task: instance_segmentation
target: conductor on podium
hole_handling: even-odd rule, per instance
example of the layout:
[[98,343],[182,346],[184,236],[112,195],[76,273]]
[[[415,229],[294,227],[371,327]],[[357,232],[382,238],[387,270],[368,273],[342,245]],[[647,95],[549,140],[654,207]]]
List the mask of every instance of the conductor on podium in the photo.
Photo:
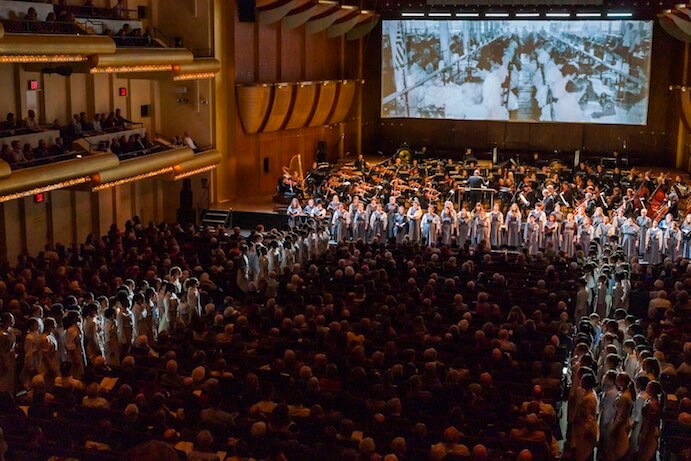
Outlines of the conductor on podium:
[[473,175],[469,177],[468,182],[468,186],[471,190],[470,189],[469,193],[470,204],[473,208],[477,202],[482,202],[483,193],[480,189],[485,186],[485,182],[484,178],[480,175],[480,171],[478,169],[474,170]]

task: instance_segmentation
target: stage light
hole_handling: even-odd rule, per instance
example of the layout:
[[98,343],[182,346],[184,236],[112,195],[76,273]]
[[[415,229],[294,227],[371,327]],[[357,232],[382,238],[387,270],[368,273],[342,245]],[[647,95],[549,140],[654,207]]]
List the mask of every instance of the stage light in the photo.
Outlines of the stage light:
[[403,17],[424,17],[426,13],[422,12],[402,12],[401,15]]
[[580,13],[576,13],[576,16],[579,17],[601,17],[602,15],[602,13],[590,12],[584,12]]
[[508,17],[509,15],[508,13],[504,12],[487,12],[486,14],[485,12],[485,17]]
[[519,12],[514,15],[517,17],[539,17],[541,13],[537,12]]
[[475,12],[458,12],[457,14],[456,12],[456,17],[479,17],[479,13]]
[[453,15],[449,12],[429,12],[428,15],[430,17],[450,17]]
[[567,12],[548,12],[547,14],[546,12],[546,17],[570,17],[571,14]]
[[632,17],[633,15],[633,13],[629,12],[608,12],[607,15],[607,17],[615,17],[619,18],[628,17]]

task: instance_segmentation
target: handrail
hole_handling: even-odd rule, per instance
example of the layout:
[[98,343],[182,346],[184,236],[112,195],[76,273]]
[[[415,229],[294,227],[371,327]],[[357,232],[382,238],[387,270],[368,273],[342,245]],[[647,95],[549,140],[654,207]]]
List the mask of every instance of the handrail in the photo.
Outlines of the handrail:
[[176,46],[175,39],[169,36],[163,32],[157,27],[153,25],[153,38],[157,39],[163,42],[167,47],[174,48],[182,48],[182,46]]
[[65,152],[61,154],[51,155],[47,157],[36,159],[19,164],[11,163],[10,166],[12,170],[16,170],[38,166],[76,158],[81,155],[78,151],[74,150],[70,150]]
[[[124,17],[118,16],[113,8],[108,8],[73,5],[56,5],[55,8],[56,14],[63,10],[71,13],[78,17],[83,17],[99,19],[128,20],[140,20],[138,10],[134,9],[123,9],[122,12],[126,13]],[[132,16],[131,13],[137,13]]]

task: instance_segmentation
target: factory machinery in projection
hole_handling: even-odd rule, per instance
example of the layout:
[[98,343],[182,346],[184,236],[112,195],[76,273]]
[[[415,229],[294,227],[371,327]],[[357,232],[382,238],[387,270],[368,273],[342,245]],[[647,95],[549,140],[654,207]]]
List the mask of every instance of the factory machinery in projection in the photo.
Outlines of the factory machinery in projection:
[[383,22],[382,59],[382,117],[398,117],[541,122],[570,122],[645,125],[647,118],[652,31],[652,21],[616,20],[577,20],[573,21],[525,20],[502,21],[490,20],[390,20]]

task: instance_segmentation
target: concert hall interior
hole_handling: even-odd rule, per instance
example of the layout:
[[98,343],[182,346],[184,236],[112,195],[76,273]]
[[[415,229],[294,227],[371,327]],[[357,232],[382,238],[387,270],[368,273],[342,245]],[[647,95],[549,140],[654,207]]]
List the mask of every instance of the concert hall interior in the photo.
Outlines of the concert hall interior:
[[0,0],[0,461],[40,460],[493,461],[540,460],[691,461],[691,4],[655,0]]

